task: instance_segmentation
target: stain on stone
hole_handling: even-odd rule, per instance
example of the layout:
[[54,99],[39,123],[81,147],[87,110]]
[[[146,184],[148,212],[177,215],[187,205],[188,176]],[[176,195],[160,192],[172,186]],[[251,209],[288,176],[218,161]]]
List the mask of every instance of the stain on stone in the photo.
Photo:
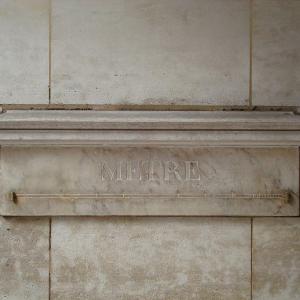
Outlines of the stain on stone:
[[300,273],[300,244],[299,240],[300,230],[300,218],[263,218],[261,219],[255,219],[253,225],[253,291],[254,299],[283,299],[296,300],[300,298],[300,289],[299,285]]
[[250,223],[249,219],[199,218],[118,218],[53,218],[52,237],[52,299],[130,299],[223,299],[238,300],[249,299],[250,291]]
[[49,255],[48,251],[49,247],[48,243],[49,239],[48,235],[49,231],[48,227],[49,223],[47,218],[43,219],[23,218],[6,218],[0,217],[0,267],[1,271],[0,282],[0,298],[13,299],[39,300],[48,298],[48,273],[49,263],[48,259]]

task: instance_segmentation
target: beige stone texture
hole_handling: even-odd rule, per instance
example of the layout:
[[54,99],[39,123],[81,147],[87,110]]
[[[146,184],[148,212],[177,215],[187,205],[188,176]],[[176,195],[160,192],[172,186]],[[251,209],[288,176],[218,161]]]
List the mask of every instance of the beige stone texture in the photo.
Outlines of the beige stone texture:
[[248,0],[185,0],[141,0],[128,1],[94,0],[52,0],[52,103],[101,104],[173,104],[248,105],[249,75],[249,14],[250,8]]
[[180,147],[187,148],[204,147],[208,148],[215,147],[228,147],[251,148],[257,147],[270,148],[294,148],[300,146],[300,131],[246,131],[227,131],[211,131],[199,130],[201,131],[185,130],[142,130],[63,130],[9,130],[0,130],[0,144],[4,146],[17,147],[23,146],[24,147],[56,147],[60,146],[67,147],[88,147],[92,146],[97,147],[101,146],[122,148],[151,147],[163,147],[176,148]]
[[48,88],[49,78],[48,74],[49,64],[49,4],[49,0],[1,0],[0,3],[0,104],[12,103],[19,104],[48,104]]
[[300,222],[300,218],[256,218],[253,224],[253,300],[296,300],[300,299]]
[[35,218],[6,218],[0,217],[0,300],[39,300],[48,299],[49,263],[49,222],[48,218],[39,219]]
[[[299,157],[298,148],[193,148],[180,147],[174,148],[146,147],[52,147],[48,148],[40,147],[3,147],[1,155],[1,213],[6,215],[171,215],[189,216],[193,215],[246,216],[282,216],[299,215]],[[16,200],[12,196],[11,191],[16,193]]]
[[168,299],[192,299],[237,300],[250,299],[250,219],[187,218],[76,218],[53,218],[52,235],[52,278],[51,299],[128,299],[132,300],[143,299],[151,300]]
[[[79,136],[80,132],[84,134],[96,130],[99,135],[105,130],[122,130],[119,135],[129,130],[138,132],[142,130],[147,130],[153,137],[154,131],[158,130],[167,137],[176,132],[179,136],[179,131],[187,133],[195,132],[204,134],[205,131],[208,137],[213,136],[216,130],[220,134],[240,132],[238,136],[243,136],[246,131],[249,135],[253,135],[259,131],[266,135],[280,133],[283,137],[296,132],[300,132],[300,114],[296,114],[292,112],[268,111],[104,111],[82,110],[9,110],[0,114],[0,128],[2,133],[7,130],[22,130],[23,136],[25,136],[24,129],[29,133],[33,135],[33,130],[39,130],[42,135],[42,130],[60,130],[61,135],[66,130],[76,130],[76,135]],[[151,137],[144,131],[145,142]],[[300,138],[298,144],[300,147]]]
[[278,106],[300,106],[300,4],[300,0],[253,0],[253,105]]

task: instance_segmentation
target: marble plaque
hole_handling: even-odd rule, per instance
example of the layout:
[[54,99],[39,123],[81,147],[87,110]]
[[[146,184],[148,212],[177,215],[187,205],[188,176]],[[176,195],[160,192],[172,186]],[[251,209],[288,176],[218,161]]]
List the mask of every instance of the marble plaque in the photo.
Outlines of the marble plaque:
[[6,215],[184,215],[232,215],[247,216],[254,215],[265,216],[298,215],[299,201],[298,197],[299,177],[298,148],[191,148],[179,147],[175,148],[107,147],[52,147],[48,148],[38,147],[3,147],[1,152],[1,214]]
[[205,300],[209,299],[220,300],[249,300],[251,289],[251,227],[249,219],[233,218],[177,218],[143,217],[130,218],[126,217],[92,218],[83,217],[69,218],[54,218],[52,220],[52,234],[51,299],[56,300],[72,299],[76,300],[87,299],[134,299],[160,300],[170,299],[179,300],[186,299]]

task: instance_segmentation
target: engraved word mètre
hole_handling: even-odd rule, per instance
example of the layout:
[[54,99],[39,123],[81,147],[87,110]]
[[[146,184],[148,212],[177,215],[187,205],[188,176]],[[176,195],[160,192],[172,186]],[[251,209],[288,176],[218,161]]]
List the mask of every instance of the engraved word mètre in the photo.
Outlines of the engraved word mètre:
[[184,161],[171,161],[149,160],[146,161],[142,160],[138,161],[131,160],[127,161],[105,162],[104,161],[100,162],[100,177],[102,181],[130,181],[134,180],[143,181],[182,181],[200,181],[200,175],[199,162],[194,160]]

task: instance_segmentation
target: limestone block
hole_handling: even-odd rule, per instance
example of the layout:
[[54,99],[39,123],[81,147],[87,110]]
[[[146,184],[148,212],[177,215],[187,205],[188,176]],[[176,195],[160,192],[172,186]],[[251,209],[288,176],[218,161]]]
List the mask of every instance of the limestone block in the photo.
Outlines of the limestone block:
[[298,148],[233,148],[159,147],[103,147],[3,147],[1,158],[1,199],[0,203],[1,213],[5,215],[168,215],[191,216],[195,215],[208,216],[212,215],[225,216],[293,216],[299,214],[299,155]]
[[258,218],[254,219],[253,232],[253,300],[298,300],[300,297],[300,242],[299,238],[300,234],[300,218]]
[[184,1],[178,0],[136,0],[132,1],[90,0],[86,1],[78,0],[52,0],[52,103],[127,104],[179,104],[242,105],[248,104],[249,77],[249,0],[188,0]]
[[[236,140],[247,133],[250,136],[259,133],[265,137],[265,143],[267,143],[267,136],[270,135],[280,134],[283,143],[283,137],[300,132],[300,114],[294,114],[293,112],[267,111],[105,111],[83,110],[9,110],[0,114],[0,128],[2,135],[6,132],[14,132],[11,130],[21,130],[23,134],[22,140],[26,139],[24,129],[33,136],[33,130],[42,134],[42,130],[57,130],[57,135],[62,134],[67,130],[76,130],[77,137],[81,133],[86,134],[92,130],[99,134],[103,134],[103,130],[123,130],[119,134],[118,141],[121,137],[121,133],[129,134],[129,130],[138,132],[142,130],[147,130],[152,134],[146,136],[144,140],[150,140],[156,131],[164,132],[166,138],[175,132],[179,137],[179,131],[190,135],[186,138],[191,140],[191,133],[196,131],[211,137],[216,131],[220,136],[231,133],[230,139],[233,140],[233,135],[239,130]],[[255,139],[259,140],[256,135]]]
[[300,27],[300,0],[254,0],[253,15],[253,105],[280,106],[300,106],[300,37],[299,33]]
[[188,218],[78,218],[53,218],[52,235],[52,278],[51,299],[129,299],[133,300],[142,299],[152,300],[167,299],[208,299],[237,300],[250,299],[250,219]]
[[49,65],[49,0],[18,0],[14,1],[8,0],[2,0],[0,3],[0,103],[3,104],[9,103],[26,104],[48,103],[48,89],[49,77],[48,73]]
[[0,217],[0,300],[35,300],[48,299],[49,249],[49,222],[48,218],[39,219],[27,218],[6,218]]

